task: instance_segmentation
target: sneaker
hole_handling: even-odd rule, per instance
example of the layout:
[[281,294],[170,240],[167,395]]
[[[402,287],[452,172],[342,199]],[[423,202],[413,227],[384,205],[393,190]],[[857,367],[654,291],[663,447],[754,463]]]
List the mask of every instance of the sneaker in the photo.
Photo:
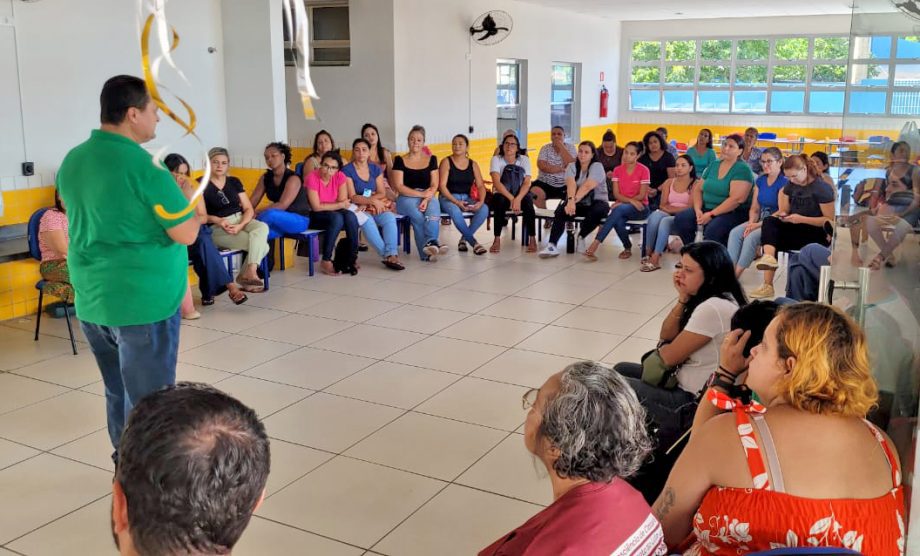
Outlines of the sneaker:
[[761,258],[755,261],[755,267],[759,270],[773,270],[777,269],[779,265],[778,262],[774,256],[768,254],[764,254]]
[[576,253],[584,253],[587,248],[585,237],[578,235],[576,237]]
[[197,320],[201,318],[201,314],[197,310],[182,316],[181,318],[185,320]]
[[542,250],[537,255],[541,258],[549,258],[558,256],[560,253],[557,247],[550,243]]
[[775,295],[773,286],[769,284],[762,284],[760,287],[748,293],[748,296],[753,299],[773,298]]

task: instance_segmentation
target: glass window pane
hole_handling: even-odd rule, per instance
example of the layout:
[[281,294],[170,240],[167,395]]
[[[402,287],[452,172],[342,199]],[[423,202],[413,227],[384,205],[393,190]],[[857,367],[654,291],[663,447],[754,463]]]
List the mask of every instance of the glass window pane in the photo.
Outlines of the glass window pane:
[[692,112],[694,107],[694,95],[693,91],[679,91],[664,91],[663,96],[663,102],[662,111],[669,111]]
[[804,111],[804,107],[805,91],[774,91],[771,96],[771,101],[770,112],[791,112],[798,113]]
[[886,92],[864,91],[851,91],[848,112],[858,114],[881,114],[885,112]]
[[737,91],[733,93],[733,106],[732,111],[738,113],[745,113],[766,112],[766,107],[767,95],[766,91]]
[[896,58],[920,58],[920,36],[902,36],[897,38],[897,45]]
[[844,91],[811,91],[809,98],[809,109],[810,113],[842,113],[844,104]]
[[658,84],[660,81],[660,71],[659,67],[634,67],[632,70],[631,79],[631,83],[636,84]]
[[658,111],[660,108],[660,92],[656,90],[630,90],[630,109],[633,110]]
[[311,22],[313,33],[312,40],[349,40],[350,36],[349,29],[349,12],[347,6],[337,6],[335,7],[317,7],[312,10],[312,15]]
[[920,91],[897,91],[892,93],[891,113],[902,115],[920,115]]
[[658,41],[634,41],[632,48],[632,61],[658,61],[661,57],[661,43]]
[[726,61],[731,59],[731,40],[703,40],[701,47],[701,59],[712,61]]
[[805,60],[808,56],[808,38],[790,38],[786,39],[780,39],[775,42],[775,57],[780,60]]
[[566,130],[573,130],[572,121],[572,103],[567,104],[553,105],[551,107],[551,126],[554,127],[560,126]]
[[728,112],[730,103],[730,93],[727,91],[699,91],[697,95],[697,103],[696,108],[698,111],[713,112]]
[[895,67],[894,86],[920,86],[920,64],[897,64]]
[[886,64],[852,64],[850,68],[850,72],[849,82],[851,85],[868,87],[887,87],[888,81],[889,66]]
[[767,66],[739,65],[736,69],[735,85],[740,85],[747,86],[754,85],[766,85],[767,79]]
[[814,44],[814,59],[821,60],[844,60],[848,59],[849,41],[848,37],[816,37]]
[[665,81],[667,84],[678,85],[692,85],[694,80],[694,66],[668,66],[666,69],[666,77]]
[[518,104],[517,99],[517,89],[499,88],[497,91],[497,106],[503,106],[514,105]]
[[882,59],[891,57],[891,48],[892,38],[889,36],[882,36],[868,37],[853,37],[853,59]]
[[846,65],[842,64],[829,64],[825,65],[814,65],[811,81],[812,86],[845,86],[846,82]]
[[769,55],[769,42],[766,40],[738,40],[737,58],[743,60],[766,60]]
[[338,63],[346,63],[350,62],[350,48],[346,47],[336,47],[332,48],[313,48],[313,63],[325,63],[329,64]]
[[723,66],[701,66],[699,81],[700,85],[727,85],[730,80],[730,68],[727,66]]
[[804,86],[805,81],[806,67],[803,65],[788,65],[786,66],[774,66],[773,73],[773,84],[783,86]]
[[555,86],[552,90],[551,99],[551,103],[569,103],[573,102],[574,95],[572,88],[555,88]]
[[681,61],[696,60],[696,40],[685,40],[683,41],[666,41],[665,46],[665,59],[668,61]]
[[554,87],[559,86],[573,86],[574,82],[574,66],[570,64],[554,64],[552,74],[552,83]]

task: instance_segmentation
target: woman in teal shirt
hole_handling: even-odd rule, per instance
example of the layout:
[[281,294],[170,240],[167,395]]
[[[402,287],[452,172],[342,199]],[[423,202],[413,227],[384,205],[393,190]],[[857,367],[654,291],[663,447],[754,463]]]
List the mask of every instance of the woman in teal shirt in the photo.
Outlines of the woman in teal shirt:
[[693,243],[698,225],[703,227],[703,238],[726,246],[731,229],[746,220],[751,201],[751,195],[754,178],[753,172],[740,156],[744,148],[744,140],[739,134],[731,134],[723,141],[719,163],[710,164],[702,174],[703,186],[693,190],[693,207],[686,209],[675,216],[674,229],[685,244]]
[[687,150],[686,154],[692,159],[694,167],[700,176],[711,163],[718,161],[718,157],[712,146],[712,132],[709,128],[704,128],[699,131],[698,137],[694,145]]

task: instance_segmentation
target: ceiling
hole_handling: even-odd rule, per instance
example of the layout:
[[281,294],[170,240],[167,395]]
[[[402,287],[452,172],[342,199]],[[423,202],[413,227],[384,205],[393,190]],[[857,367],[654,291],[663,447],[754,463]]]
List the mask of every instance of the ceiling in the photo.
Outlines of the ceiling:
[[[635,0],[520,0],[527,3],[626,21],[681,19],[697,19],[743,17],[831,15],[849,15],[852,11],[852,0],[811,0],[807,2],[800,0],[735,1],[715,0],[655,0],[643,2]],[[891,11],[892,7],[888,0],[858,0],[859,11]]]

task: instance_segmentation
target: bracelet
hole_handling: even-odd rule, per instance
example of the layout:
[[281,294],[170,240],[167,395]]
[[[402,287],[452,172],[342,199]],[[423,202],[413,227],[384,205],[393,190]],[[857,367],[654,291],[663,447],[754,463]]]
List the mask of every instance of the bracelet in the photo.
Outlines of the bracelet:
[[737,379],[737,377],[742,373],[733,373],[725,368],[721,365],[719,365],[717,371],[715,372],[720,373],[729,376],[733,379]]

